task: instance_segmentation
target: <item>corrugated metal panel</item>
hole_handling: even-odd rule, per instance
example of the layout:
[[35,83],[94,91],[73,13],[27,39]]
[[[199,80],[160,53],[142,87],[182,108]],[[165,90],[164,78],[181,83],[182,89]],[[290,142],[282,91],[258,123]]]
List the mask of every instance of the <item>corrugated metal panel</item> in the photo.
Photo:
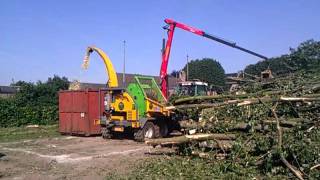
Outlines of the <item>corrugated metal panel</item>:
[[95,124],[95,120],[99,119],[102,114],[103,106],[103,102],[104,92],[100,92],[99,90],[81,90],[77,91],[63,91],[59,92],[59,131],[62,133],[82,135],[91,135],[100,134],[100,125]]
[[62,133],[66,133],[71,132],[71,123],[67,123],[70,122],[71,122],[72,118],[71,120],[72,113],[68,113],[60,112],[59,115],[59,131]]
[[70,93],[62,91],[62,92],[59,93],[59,112],[72,112],[72,93]]
[[72,91],[73,100],[72,104],[73,102],[72,111],[75,112],[87,112],[88,110],[88,92],[84,91]]
[[[101,110],[103,109],[103,107],[101,108],[101,105],[103,105],[103,99],[104,93],[94,92],[89,92],[89,97],[88,101],[90,105],[91,106],[88,106],[90,114],[88,114],[88,118],[90,119],[89,123],[90,123],[89,125],[91,129],[89,129],[93,132],[100,132],[100,127],[99,125],[95,125],[95,120],[100,119],[100,117],[102,114]],[[100,101],[99,99],[100,96]],[[99,106],[100,105],[100,108]]]

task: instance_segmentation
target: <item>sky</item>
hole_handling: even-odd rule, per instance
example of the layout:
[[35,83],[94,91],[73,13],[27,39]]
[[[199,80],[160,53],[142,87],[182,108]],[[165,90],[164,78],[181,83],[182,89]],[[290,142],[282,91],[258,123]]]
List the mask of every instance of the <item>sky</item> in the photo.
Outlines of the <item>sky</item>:
[[[126,73],[153,75],[159,75],[161,60],[160,50],[162,45],[162,38],[166,37],[166,33],[162,28],[165,24],[163,19],[168,18],[202,29],[206,32],[234,42],[241,46],[269,57],[275,57],[289,52],[290,47],[296,48],[301,42],[310,39],[320,40],[320,0],[314,0],[271,0],[267,1],[257,0],[238,1],[233,0],[112,0],[45,0],[0,0],[0,85],[8,85],[19,80],[30,82],[44,81],[54,75],[65,76],[70,80],[77,80],[84,82],[104,83],[108,80],[103,63],[95,53],[90,60],[90,66],[86,72],[80,68],[87,45],[94,45],[104,50],[109,56],[117,72],[123,72],[123,41],[126,40]],[[169,62],[168,71],[180,69],[186,64],[186,55],[191,59],[212,58],[219,61],[227,73],[237,72],[250,64],[254,64],[262,59],[180,29],[176,29]]]

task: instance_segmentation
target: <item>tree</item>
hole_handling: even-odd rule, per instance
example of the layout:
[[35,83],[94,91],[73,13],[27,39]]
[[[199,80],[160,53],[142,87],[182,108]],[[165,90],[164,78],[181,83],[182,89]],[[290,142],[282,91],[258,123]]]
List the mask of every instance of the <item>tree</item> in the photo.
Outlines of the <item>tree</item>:
[[270,68],[275,75],[281,75],[300,70],[320,69],[320,41],[308,40],[299,45],[296,49],[290,47],[290,53],[283,55],[279,57],[271,58],[267,60],[261,61],[255,64],[249,65],[245,68],[245,72],[251,74],[256,75],[260,75],[260,72]]
[[60,77],[55,75],[53,78],[49,78],[46,82],[39,81],[35,83],[20,81],[11,85],[19,86],[19,90],[15,96],[7,99],[0,98],[0,127],[19,126],[29,124],[47,124],[56,123],[58,119],[58,91],[67,89],[69,85],[68,79],[64,77]]
[[174,77],[179,77],[179,72],[180,71],[174,70],[169,74]]
[[[213,59],[209,58],[204,58],[200,60],[199,59],[193,60],[190,61],[188,65],[188,79],[198,79],[205,82],[209,83],[209,85],[218,86],[224,86],[225,84],[225,72],[223,68],[219,62]],[[187,65],[182,69],[186,72],[187,68]]]

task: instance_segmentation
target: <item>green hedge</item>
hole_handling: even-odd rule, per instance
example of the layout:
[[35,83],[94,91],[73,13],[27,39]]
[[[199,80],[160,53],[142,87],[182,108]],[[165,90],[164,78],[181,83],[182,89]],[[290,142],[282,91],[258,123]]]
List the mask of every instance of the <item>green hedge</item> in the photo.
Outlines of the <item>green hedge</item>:
[[61,78],[57,76],[52,77],[54,78],[49,78],[46,82],[42,83],[41,81],[34,83],[20,81],[12,85],[20,86],[20,90],[15,96],[8,98],[0,98],[0,127],[8,127],[21,126],[31,124],[45,125],[57,123],[58,119],[58,91],[61,90],[67,89],[69,85],[68,79],[64,77]]

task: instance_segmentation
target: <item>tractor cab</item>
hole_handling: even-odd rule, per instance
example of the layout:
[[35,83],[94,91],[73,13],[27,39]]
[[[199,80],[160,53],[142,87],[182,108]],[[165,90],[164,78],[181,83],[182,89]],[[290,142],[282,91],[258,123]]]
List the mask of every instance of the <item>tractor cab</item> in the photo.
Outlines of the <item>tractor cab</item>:
[[180,82],[178,83],[177,92],[178,95],[194,96],[198,96],[207,95],[208,89],[208,84],[199,80],[195,80]]

